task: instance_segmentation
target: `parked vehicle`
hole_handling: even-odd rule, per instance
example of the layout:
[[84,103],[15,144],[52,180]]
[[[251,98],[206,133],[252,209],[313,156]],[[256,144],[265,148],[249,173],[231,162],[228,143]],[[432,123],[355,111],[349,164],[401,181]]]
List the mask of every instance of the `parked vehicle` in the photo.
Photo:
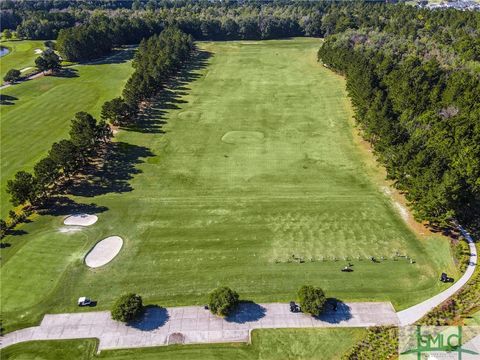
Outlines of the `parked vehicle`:
[[92,305],[92,300],[86,297],[80,297],[78,300],[78,306],[88,306]]
[[301,311],[300,306],[299,306],[293,301],[291,301],[290,304],[290,311],[294,313],[299,312]]

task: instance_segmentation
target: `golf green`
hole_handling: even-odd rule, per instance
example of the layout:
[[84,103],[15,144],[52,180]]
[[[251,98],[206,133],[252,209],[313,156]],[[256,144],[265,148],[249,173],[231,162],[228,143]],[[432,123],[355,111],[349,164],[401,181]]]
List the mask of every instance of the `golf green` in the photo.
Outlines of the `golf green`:
[[[98,301],[97,309],[108,309],[120,294],[131,291],[142,295],[145,302],[166,305],[202,304],[206,301],[208,292],[220,285],[227,285],[238,291],[241,298],[261,302],[286,301],[293,299],[298,288],[305,283],[321,286],[328,295],[346,301],[391,301],[399,310],[441,292],[447,285],[438,282],[438,274],[444,270],[456,275],[447,241],[439,237],[418,238],[410,231],[378,184],[369,175],[357,144],[353,140],[349,103],[343,78],[317,63],[316,54],[321,40],[304,38],[278,41],[200,43],[201,52],[192,66],[146,112],[138,129],[119,132],[103,167],[72,189],[73,198],[99,217],[97,223],[80,231],[66,232],[62,220],[71,208],[56,209],[56,215],[42,216],[20,228],[27,234],[4,239],[12,244],[4,250],[1,296],[4,326],[8,331],[38,321],[44,313],[78,311],[75,300],[80,296],[88,296]],[[98,241],[114,234],[124,239],[123,248],[113,261],[99,269],[89,269],[83,262],[84,255]],[[48,98],[43,106],[59,101],[58,106],[71,107],[72,100]],[[354,272],[347,273],[340,271],[350,261]],[[10,137],[18,139],[23,136],[11,129]],[[29,119],[17,126],[28,130]],[[113,69],[109,76],[116,79]]]
[[0,45],[9,49],[9,53],[1,57],[0,58],[0,70],[1,82],[3,82],[3,78],[7,72],[11,69],[23,70],[35,66],[34,60],[39,56],[39,52],[45,48],[42,40],[11,40],[7,41],[1,41]]

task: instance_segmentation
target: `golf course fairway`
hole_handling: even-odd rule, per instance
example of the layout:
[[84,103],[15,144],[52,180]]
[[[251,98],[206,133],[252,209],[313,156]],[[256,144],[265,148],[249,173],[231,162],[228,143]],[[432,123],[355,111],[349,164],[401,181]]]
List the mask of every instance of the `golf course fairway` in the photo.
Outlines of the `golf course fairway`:
[[[388,197],[369,174],[353,134],[350,107],[343,78],[316,62],[316,53],[321,43],[319,39],[304,38],[272,41],[203,42],[194,61],[146,111],[136,129],[118,131],[104,165],[70,190],[74,202],[86,204],[81,211],[97,215],[99,220],[93,225],[74,232],[62,232],[63,219],[77,207],[65,207],[22,226],[25,235],[11,237],[2,268],[2,318],[7,331],[34,323],[45,313],[78,311],[75,300],[82,295],[97,300],[97,310],[108,309],[121,294],[131,292],[141,294],[145,303],[165,306],[203,304],[211,290],[220,285],[226,285],[237,291],[242,298],[259,302],[285,302],[293,299],[298,288],[304,284],[319,286],[330,296],[345,301],[391,301],[397,310],[412,305],[437,293],[448,286],[439,282],[438,277],[443,270],[456,275],[447,241],[440,237],[418,238],[406,225]],[[85,254],[97,241],[113,235],[123,238],[123,249],[113,261],[98,269],[89,269],[83,262]],[[350,273],[340,271],[348,263],[354,264]],[[28,121],[36,122],[32,114]]]

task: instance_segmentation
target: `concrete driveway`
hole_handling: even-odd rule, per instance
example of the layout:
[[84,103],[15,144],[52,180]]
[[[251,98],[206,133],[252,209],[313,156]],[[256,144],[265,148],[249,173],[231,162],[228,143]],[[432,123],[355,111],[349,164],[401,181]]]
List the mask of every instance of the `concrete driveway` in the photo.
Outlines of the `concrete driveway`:
[[39,326],[24,329],[7,334],[2,339],[0,347],[5,347],[17,343],[36,340],[99,338],[99,351],[106,349],[158,346],[179,343],[191,344],[196,343],[244,342],[250,341],[250,330],[262,328],[303,328],[326,327],[364,327],[376,325],[398,325],[398,319],[394,309],[390,302],[366,302],[362,303],[340,303],[335,312],[330,305],[319,319],[300,313],[290,313],[288,304],[278,303],[264,304],[242,303],[233,316],[223,319],[213,315],[202,307],[195,306],[166,308],[158,307],[148,307],[142,320],[131,324],[124,324],[112,320],[109,311],[46,315]]

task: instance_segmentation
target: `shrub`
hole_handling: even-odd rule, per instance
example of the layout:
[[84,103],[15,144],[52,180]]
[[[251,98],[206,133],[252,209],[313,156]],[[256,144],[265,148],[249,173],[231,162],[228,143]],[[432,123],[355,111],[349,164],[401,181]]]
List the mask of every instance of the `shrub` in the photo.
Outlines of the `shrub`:
[[325,295],[322,289],[307,285],[303,285],[298,292],[298,297],[301,308],[303,312],[308,313],[312,315],[317,316],[323,311],[326,301]]
[[6,74],[3,79],[5,81],[10,83],[14,83],[15,82],[20,78],[21,74],[20,70],[16,69],[10,69]]
[[1,219],[0,220],[0,238],[2,238],[6,235],[7,231],[7,224],[5,220]]
[[363,339],[356,344],[340,358],[343,360],[374,359],[393,359],[398,353],[398,328],[391,326],[376,326],[368,329],[366,334]]
[[234,291],[227,287],[220,287],[211,292],[209,296],[209,305],[210,311],[214,314],[222,316],[228,316],[231,312],[238,304],[239,295]]
[[133,293],[129,293],[122,296],[116,301],[112,309],[111,313],[112,319],[119,321],[126,322],[131,321],[137,318],[144,310],[141,296],[137,295]]

